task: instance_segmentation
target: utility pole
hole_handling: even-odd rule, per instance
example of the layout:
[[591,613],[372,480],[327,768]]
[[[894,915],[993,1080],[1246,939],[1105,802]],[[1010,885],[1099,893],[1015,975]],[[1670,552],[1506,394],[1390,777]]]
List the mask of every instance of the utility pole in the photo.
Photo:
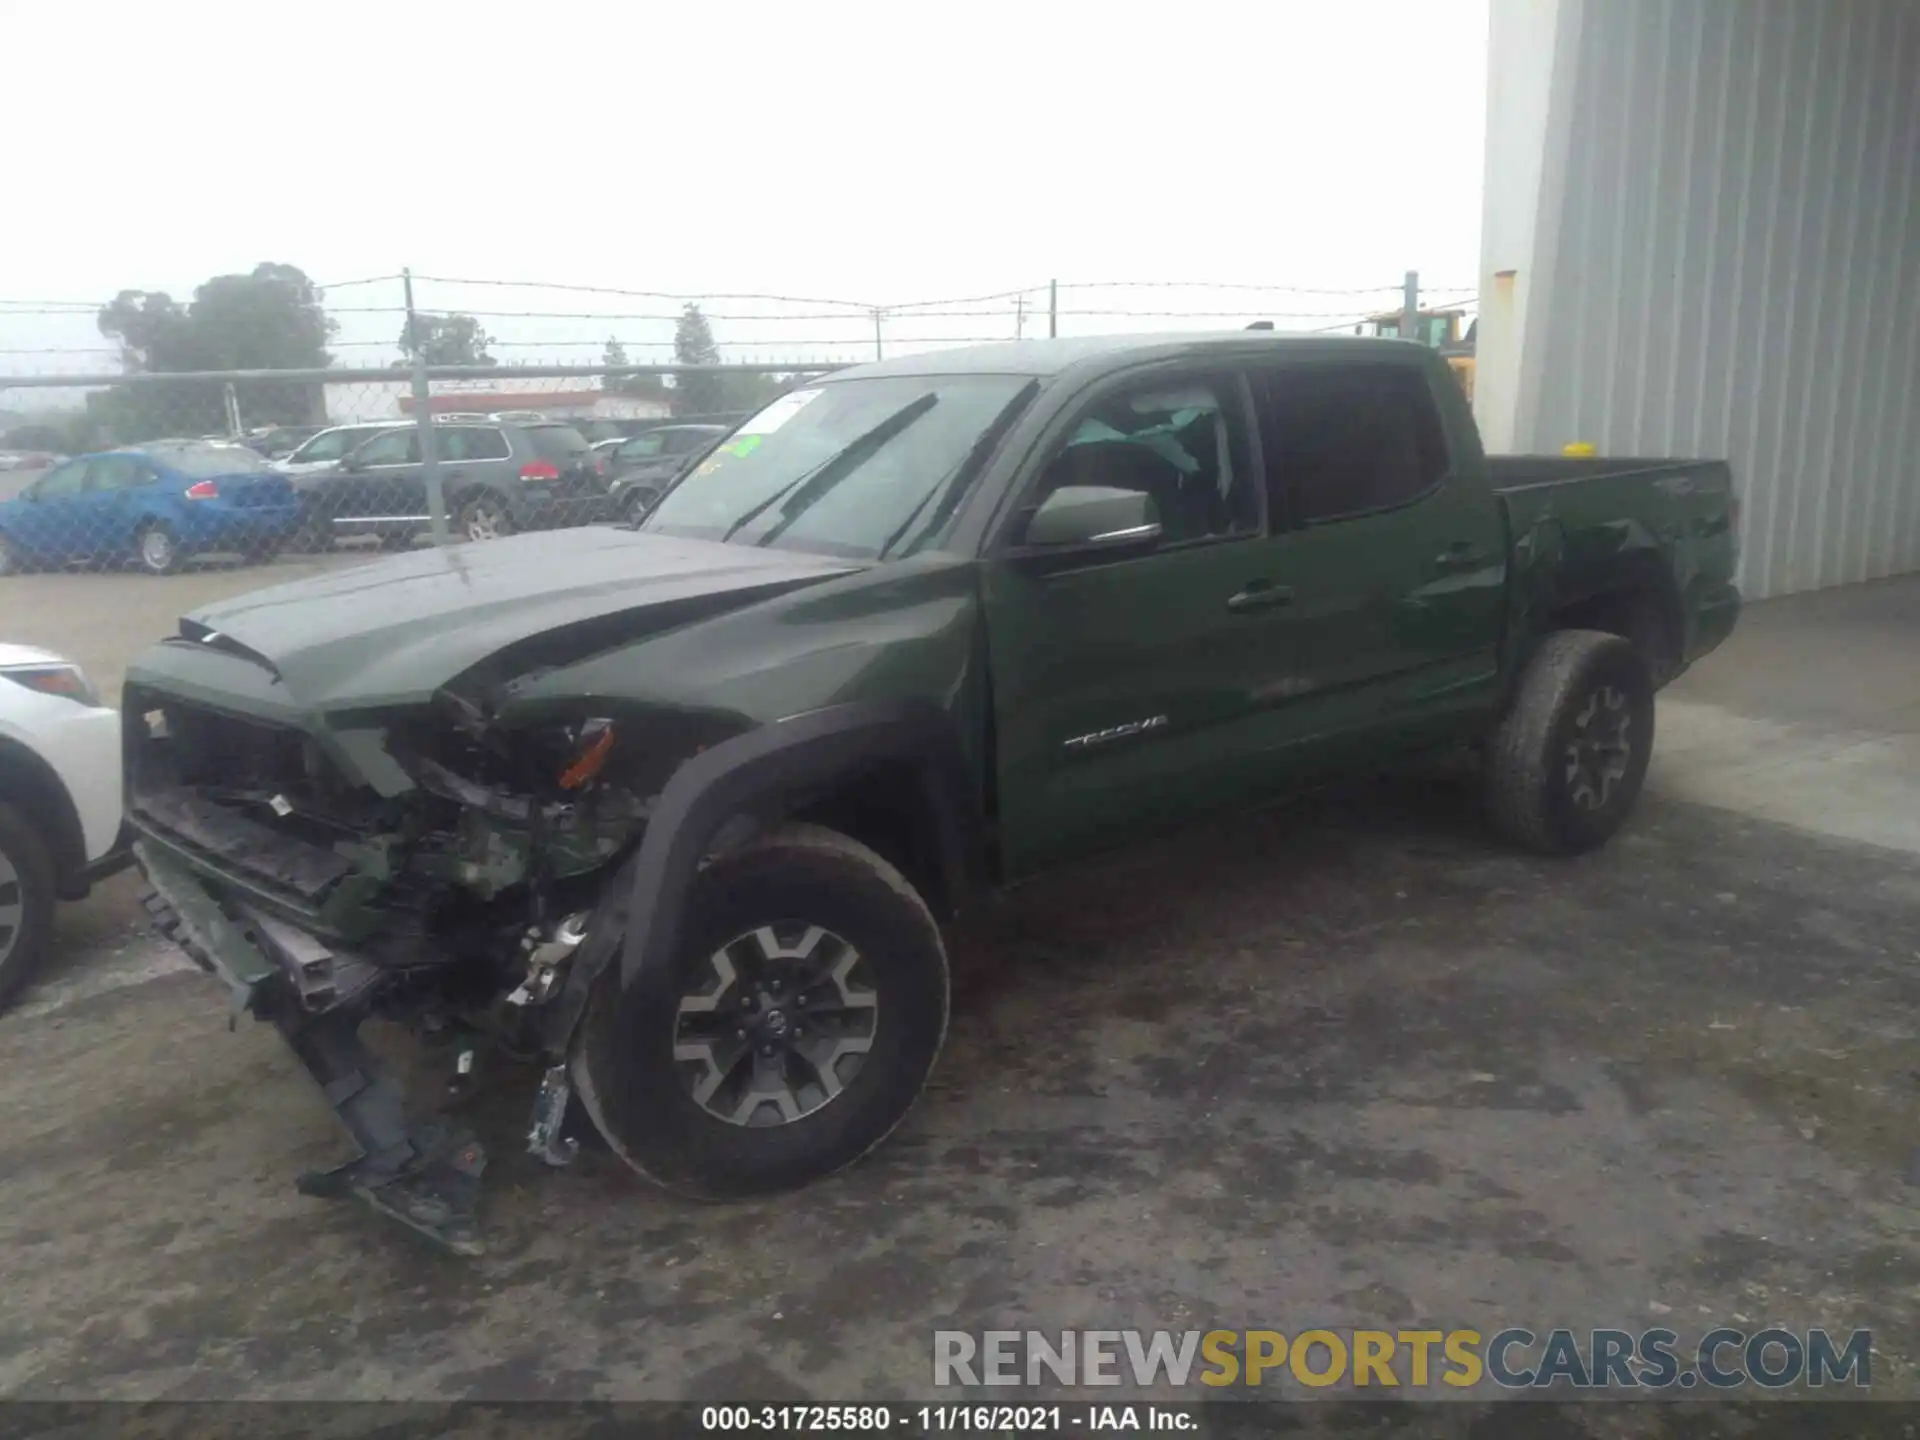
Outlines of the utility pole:
[[1049,280],[1048,330],[1049,338],[1057,338],[1057,280]]
[[421,333],[415,310],[410,268],[403,269],[407,337],[412,361],[412,390],[415,407],[418,442],[432,537],[436,546],[450,543],[443,485],[439,470],[429,383]]
[[1418,271],[1405,272],[1400,338],[1418,342],[1419,291]]
[[1024,330],[1024,296],[1015,296],[1015,326],[1016,330],[1015,339],[1019,340],[1023,338]]
[[882,326],[884,310],[879,307],[874,307],[872,313],[874,328],[875,360],[883,359],[883,330]]

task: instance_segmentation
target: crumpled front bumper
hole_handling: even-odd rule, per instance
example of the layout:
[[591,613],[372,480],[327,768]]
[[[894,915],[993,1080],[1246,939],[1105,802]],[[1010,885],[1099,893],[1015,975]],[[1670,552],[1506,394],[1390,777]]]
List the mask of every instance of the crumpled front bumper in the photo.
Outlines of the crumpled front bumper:
[[182,860],[148,836],[134,844],[134,856],[150,887],[144,902],[154,923],[196,963],[227,986],[235,1016],[243,1010],[276,1027],[313,1079],[362,1153],[341,1167],[300,1177],[300,1190],[324,1198],[357,1197],[458,1254],[480,1254],[484,1249],[475,1224],[479,1184],[487,1159],[480,1144],[464,1130],[437,1119],[409,1120],[400,1091],[382,1071],[357,1035],[379,976],[365,961],[334,953],[313,937],[267,915],[226,906]]

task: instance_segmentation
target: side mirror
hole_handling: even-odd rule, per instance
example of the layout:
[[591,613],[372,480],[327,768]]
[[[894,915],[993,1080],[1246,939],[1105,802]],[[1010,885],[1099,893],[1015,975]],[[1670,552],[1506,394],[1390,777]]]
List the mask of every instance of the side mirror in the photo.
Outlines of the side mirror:
[[350,454],[342,457],[335,468],[342,473],[356,473],[364,468],[364,462],[354,455]]
[[1154,543],[1163,533],[1154,499],[1138,491],[1096,486],[1063,486],[1052,492],[1030,518],[1023,539],[1026,546],[1051,548],[1095,546],[1127,547]]

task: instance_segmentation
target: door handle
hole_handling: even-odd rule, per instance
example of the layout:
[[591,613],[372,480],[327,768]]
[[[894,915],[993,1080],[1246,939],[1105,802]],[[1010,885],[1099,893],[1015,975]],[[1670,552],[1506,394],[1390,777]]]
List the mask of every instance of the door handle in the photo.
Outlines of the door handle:
[[1456,541],[1435,558],[1435,565],[1444,572],[1476,568],[1486,563],[1486,553],[1469,541]]
[[1228,610],[1235,613],[1246,613],[1285,606],[1294,598],[1292,588],[1276,586],[1264,581],[1253,581],[1226,601]]

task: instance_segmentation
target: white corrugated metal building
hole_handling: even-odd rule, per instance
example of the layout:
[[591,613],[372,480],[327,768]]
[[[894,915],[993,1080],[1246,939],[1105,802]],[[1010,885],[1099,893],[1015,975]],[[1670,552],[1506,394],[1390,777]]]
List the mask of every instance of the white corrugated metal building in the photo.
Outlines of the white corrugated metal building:
[[1610,454],[1728,457],[1744,496],[1742,588],[1756,598],[1920,570],[1920,0],[1493,0],[1476,407],[1492,449],[1551,452],[1583,440]]

